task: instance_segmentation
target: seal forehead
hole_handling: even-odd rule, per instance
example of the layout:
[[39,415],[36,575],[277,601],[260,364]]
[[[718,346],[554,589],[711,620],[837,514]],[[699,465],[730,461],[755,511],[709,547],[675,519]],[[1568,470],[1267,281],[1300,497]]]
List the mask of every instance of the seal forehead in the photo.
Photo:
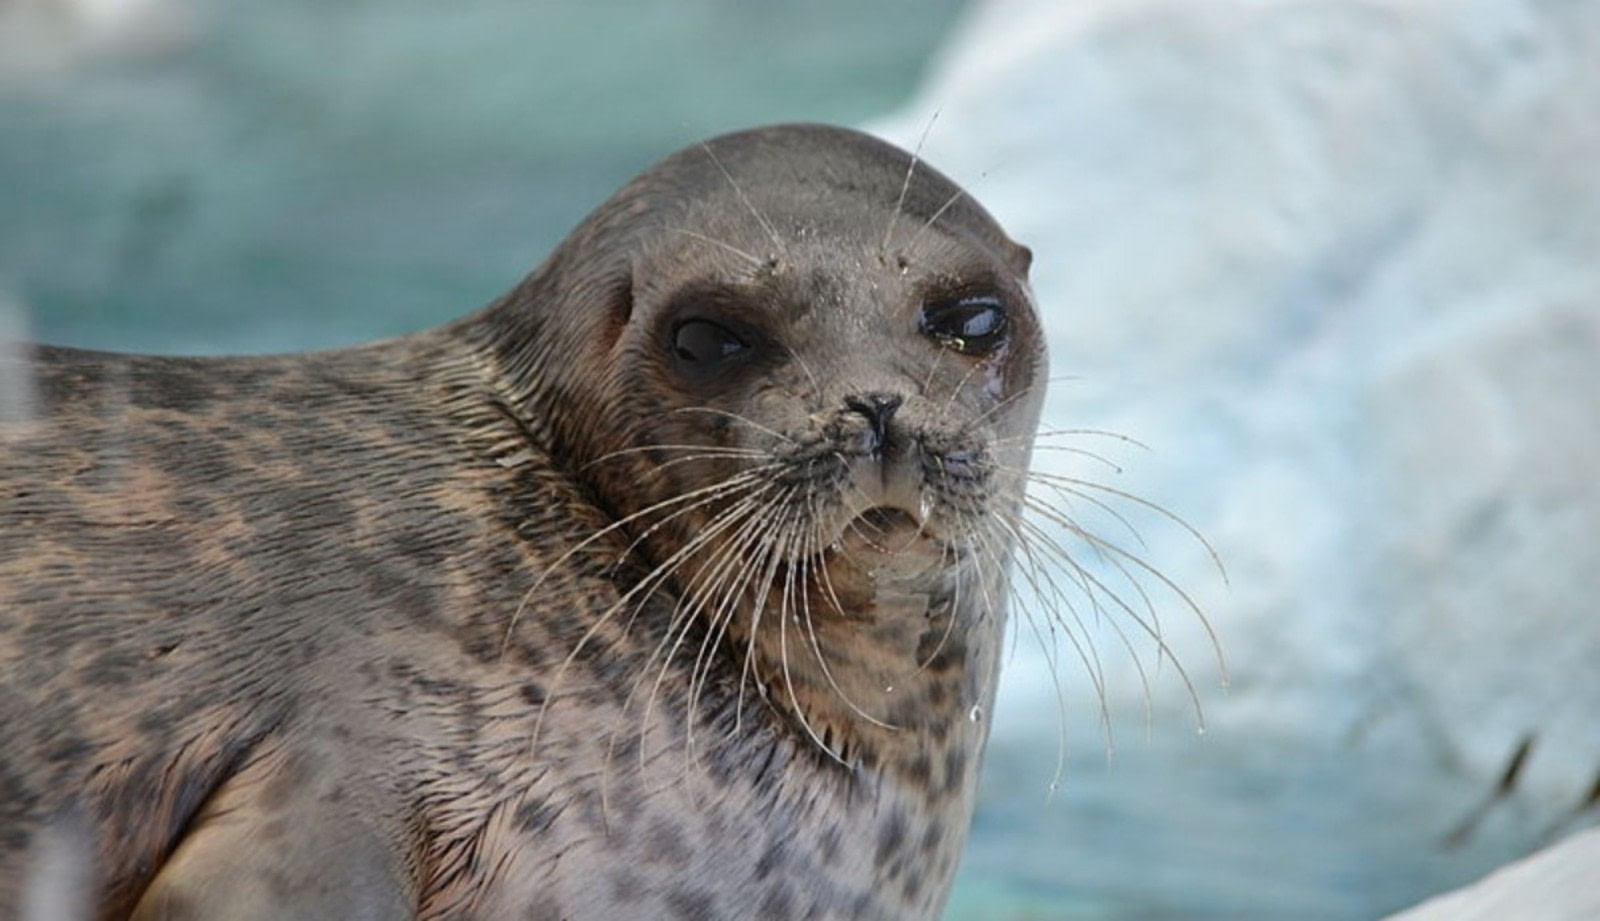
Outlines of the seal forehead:
[[691,224],[717,225],[730,220],[765,222],[769,233],[784,230],[795,235],[820,233],[893,244],[890,220],[905,227],[902,242],[927,228],[958,236],[984,249],[1019,273],[1027,271],[1027,251],[1010,240],[992,217],[947,177],[895,146],[861,132],[824,125],[797,124],[772,126],[717,137],[674,154],[641,177],[639,191],[663,192],[684,204],[677,216]]

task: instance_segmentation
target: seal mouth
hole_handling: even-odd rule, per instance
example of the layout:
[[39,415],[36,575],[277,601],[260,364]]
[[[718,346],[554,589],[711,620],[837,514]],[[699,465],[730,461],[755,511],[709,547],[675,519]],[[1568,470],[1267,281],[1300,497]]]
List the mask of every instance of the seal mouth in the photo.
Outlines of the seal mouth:
[[847,523],[832,548],[834,556],[841,555],[854,560],[882,575],[902,574],[923,571],[945,556],[943,544],[927,527],[927,520],[902,507],[894,505],[877,505],[862,511]]
[[897,554],[908,549],[921,538],[929,537],[923,532],[922,523],[912,513],[900,507],[880,505],[869,508],[859,514],[846,525],[846,532],[858,538],[871,548],[883,553]]
[[829,600],[843,611],[867,611],[886,597],[927,586],[930,579],[937,580],[949,566],[949,557],[942,543],[928,531],[914,513],[896,505],[880,505],[867,508],[848,521],[838,538],[823,552],[820,558]]

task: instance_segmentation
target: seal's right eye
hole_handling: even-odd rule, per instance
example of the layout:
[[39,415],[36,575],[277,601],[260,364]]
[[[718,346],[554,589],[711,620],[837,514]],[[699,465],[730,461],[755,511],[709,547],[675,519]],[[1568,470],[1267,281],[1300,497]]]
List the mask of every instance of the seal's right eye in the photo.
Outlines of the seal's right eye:
[[987,294],[977,294],[933,302],[925,306],[919,320],[921,330],[942,345],[966,355],[981,356],[993,352],[1006,342],[1008,320],[1004,303],[999,297]]
[[675,327],[672,338],[674,353],[679,360],[702,371],[707,371],[747,349],[747,343],[736,334],[721,324],[703,318],[691,318],[679,322]]

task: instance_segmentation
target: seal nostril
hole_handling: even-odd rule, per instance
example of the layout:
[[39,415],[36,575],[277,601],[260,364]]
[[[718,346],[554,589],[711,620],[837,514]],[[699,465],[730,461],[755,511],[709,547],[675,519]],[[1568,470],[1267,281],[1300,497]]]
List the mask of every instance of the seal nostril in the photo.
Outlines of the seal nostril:
[[903,403],[903,397],[897,394],[878,392],[847,396],[844,401],[848,409],[866,418],[874,434],[874,442],[871,450],[875,453],[880,450],[887,440],[887,429],[890,421],[896,411]]

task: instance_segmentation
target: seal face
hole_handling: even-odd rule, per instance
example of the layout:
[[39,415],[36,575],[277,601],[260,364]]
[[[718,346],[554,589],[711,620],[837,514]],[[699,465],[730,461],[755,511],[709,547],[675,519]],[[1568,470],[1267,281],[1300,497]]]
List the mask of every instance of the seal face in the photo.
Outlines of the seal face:
[[1025,279],[1030,256],[952,183],[903,152],[859,133],[821,126],[778,126],[718,138],[676,154],[634,180],[585,220],[530,277],[486,310],[444,328],[346,351],[219,360],[123,356],[36,346],[19,360],[38,397],[29,414],[0,430],[0,906],[19,905],[45,843],[73,839],[93,874],[97,918],[931,918],[942,906],[965,835],[992,696],[1026,470],[1044,389],[1044,342]]

